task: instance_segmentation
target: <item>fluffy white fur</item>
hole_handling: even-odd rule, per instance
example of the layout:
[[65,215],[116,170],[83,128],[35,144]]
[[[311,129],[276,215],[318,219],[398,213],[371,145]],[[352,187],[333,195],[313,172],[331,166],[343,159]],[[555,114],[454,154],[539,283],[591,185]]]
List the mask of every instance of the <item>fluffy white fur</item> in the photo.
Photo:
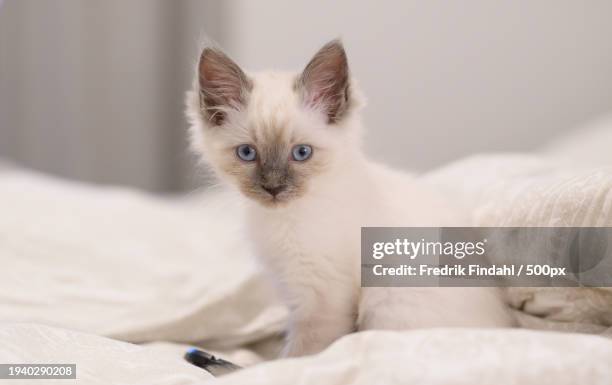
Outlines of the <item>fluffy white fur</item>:
[[410,175],[396,171],[368,160],[361,148],[361,126],[359,110],[363,102],[353,81],[350,87],[350,108],[338,122],[329,125],[321,109],[305,104],[301,94],[295,91],[295,74],[273,73],[248,74],[253,84],[245,106],[229,111],[225,124],[213,128],[202,111],[198,83],[188,97],[188,107],[194,147],[221,180],[237,187],[241,183],[238,177],[222,166],[235,156],[234,146],[263,137],[277,135],[265,131],[283,129],[289,144],[308,143],[314,147],[313,158],[319,156],[325,159],[316,174],[309,175],[304,193],[281,204],[262,204],[257,198],[247,197],[249,234],[260,257],[290,310],[290,319],[284,356],[297,356],[319,352],[340,337],[356,330],[377,329],[403,329],[433,327],[511,327],[513,322],[496,290],[485,288],[360,288],[360,227],[365,226],[443,226],[468,224],[443,198],[414,182]]

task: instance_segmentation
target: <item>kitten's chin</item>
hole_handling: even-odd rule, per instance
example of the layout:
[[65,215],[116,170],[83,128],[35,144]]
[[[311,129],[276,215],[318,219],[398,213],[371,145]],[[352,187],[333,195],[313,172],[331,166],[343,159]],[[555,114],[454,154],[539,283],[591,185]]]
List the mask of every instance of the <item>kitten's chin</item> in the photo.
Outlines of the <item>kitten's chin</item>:
[[275,209],[284,207],[288,206],[291,201],[289,200],[280,199],[277,197],[269,199],[257,199],[257,202],[263,206],[267,208],[270,208]]

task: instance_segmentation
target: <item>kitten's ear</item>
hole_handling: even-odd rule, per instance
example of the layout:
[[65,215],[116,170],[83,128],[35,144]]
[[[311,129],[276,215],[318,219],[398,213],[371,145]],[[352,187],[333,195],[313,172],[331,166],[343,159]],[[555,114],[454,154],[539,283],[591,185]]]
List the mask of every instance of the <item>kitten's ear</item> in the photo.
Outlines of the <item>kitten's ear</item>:
[[252,82],[240,68],[240,67],[221,51],[213,48],[205,48],[200,57],[198,68],[200,99],[201,108],[211,123],[215,125],[219,125],[223,123],[226,117],[226,113],[227,109],[238,109],[245,105],[248,93],[252,87]]
[[328,123],[334,123],[340,120],[348,109],[349,105],[349,73],[347,57],[342,44],[340,40],[333,40],[321,48],[306,66],[298,80],[298,88],[300,89],[304,103],[308,106],[321,110],[327,114]]

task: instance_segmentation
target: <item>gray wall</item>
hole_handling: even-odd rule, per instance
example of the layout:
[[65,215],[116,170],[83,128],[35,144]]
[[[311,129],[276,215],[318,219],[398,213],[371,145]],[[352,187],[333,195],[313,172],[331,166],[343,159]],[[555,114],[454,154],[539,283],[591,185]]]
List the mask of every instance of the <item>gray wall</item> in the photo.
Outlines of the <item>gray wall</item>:
[[365,113],[368,126],[367,149],[373,156],[399,166],[424,170],[473,152],[506,150],[527,151],[588,119],[612,109],[612,30],[610,1],[503,1],[474,0],[465,2],[429,1],[283,1],[107,0],[103,2],[71,0],[6,0],[0,11],[0,155],[44,171],[82,180],[132,185],[161,192],[188,187],[193,171],[185,154],[185,123],[182,115],[184,90],[189,86],[198,40],[205,33],[220,43],[240,64],[251,69],[300,69],[322,43],[339,35],[345,42],[353,70],[370,101]]
[[190,176],[185,148],[185,121],[183,117],[183,94],[190,84],[199,37],[203,29],[222,40],[220,21],[225,17],[222,6],[216,2],[144,0],[116,0],[94,1],[68,0],[7,0],[0,9],[0,157],[12,159],[26,166],[71,178],[104,183],[125,184],[158,191],[177,189],[189,183]]
[[602,0],[576,1],[536,0],[532,1],[446,0],[412,1],[379,0],[369,1],[297,2],[239,0],[230,2],[229,13],[234,19],[228,38],[234,55],[240,62],[259,70],[275,64],[288,68],[301,67],[321,43],[335,36],[341,36],[345,41],[354,74],[359,80],[369,100],[369,105],[365,112],[369,130],[368,147],[372,155],[402,167],[425,169],[473,152],[509,150],[526,151],[594,116],[612,109],[612,1]]

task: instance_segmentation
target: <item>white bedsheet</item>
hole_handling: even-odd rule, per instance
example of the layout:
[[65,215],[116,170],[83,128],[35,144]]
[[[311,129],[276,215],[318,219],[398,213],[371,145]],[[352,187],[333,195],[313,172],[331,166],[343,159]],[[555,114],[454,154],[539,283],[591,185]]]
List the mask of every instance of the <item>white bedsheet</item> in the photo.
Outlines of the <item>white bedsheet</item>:
[[[422,384],[439,385],[458,384],[473,385],[477,384],[564,385],[587,384],[591,385],[610,384],[612,377],[612,342],[599,336],[519,330],[436,329],[399,332],[377,331],[353,334],[342,338],[321,354],[306,358],[281,360],[260,364],[215,380],[203,371],[184,362],[177,356],[155,347],[133,345],[93,335],[35,325],[22,325],[0,324],[0,338],[3,342],[0,354],[0,362],[15,362],[77,363],[78,384],[189,385],[212,383],[233,385],[254,384],[269,385],[306,384],[328,385],[345,384]],[[8,380],[6,385],[29,384],[34,382]],[[62,385],[72,380],[56,380]]]
[[92,334],[34,324],[17,324],[0,322],[0,363],[15,363],[76,364],[77,381],[67,379],[61,380],[0,380],[1,384],[13,385],[28,384],[89,384],[104,385],[115,384],[148,385],[183,385],[204,383],[213,377],[206,372],[184,361],[180,354],[169,354],[165,351],[156,347],[140,346],[103,337]]
[[275,300],[264,280],[260,279],[255,265],[239,235],[240,211],[227,200],[211,195],[200,205],[165,200],[124,189],[82,185],[21,171],[0,171],[0,201],[3,205],[0,220],[0,260],[5,268],[0,271],[0,321],[32,322],[87,332],[133,342],[164,340],[182,342],[203,342],[210,346],[235,346],[259,340],[280,331],[286,312]]

